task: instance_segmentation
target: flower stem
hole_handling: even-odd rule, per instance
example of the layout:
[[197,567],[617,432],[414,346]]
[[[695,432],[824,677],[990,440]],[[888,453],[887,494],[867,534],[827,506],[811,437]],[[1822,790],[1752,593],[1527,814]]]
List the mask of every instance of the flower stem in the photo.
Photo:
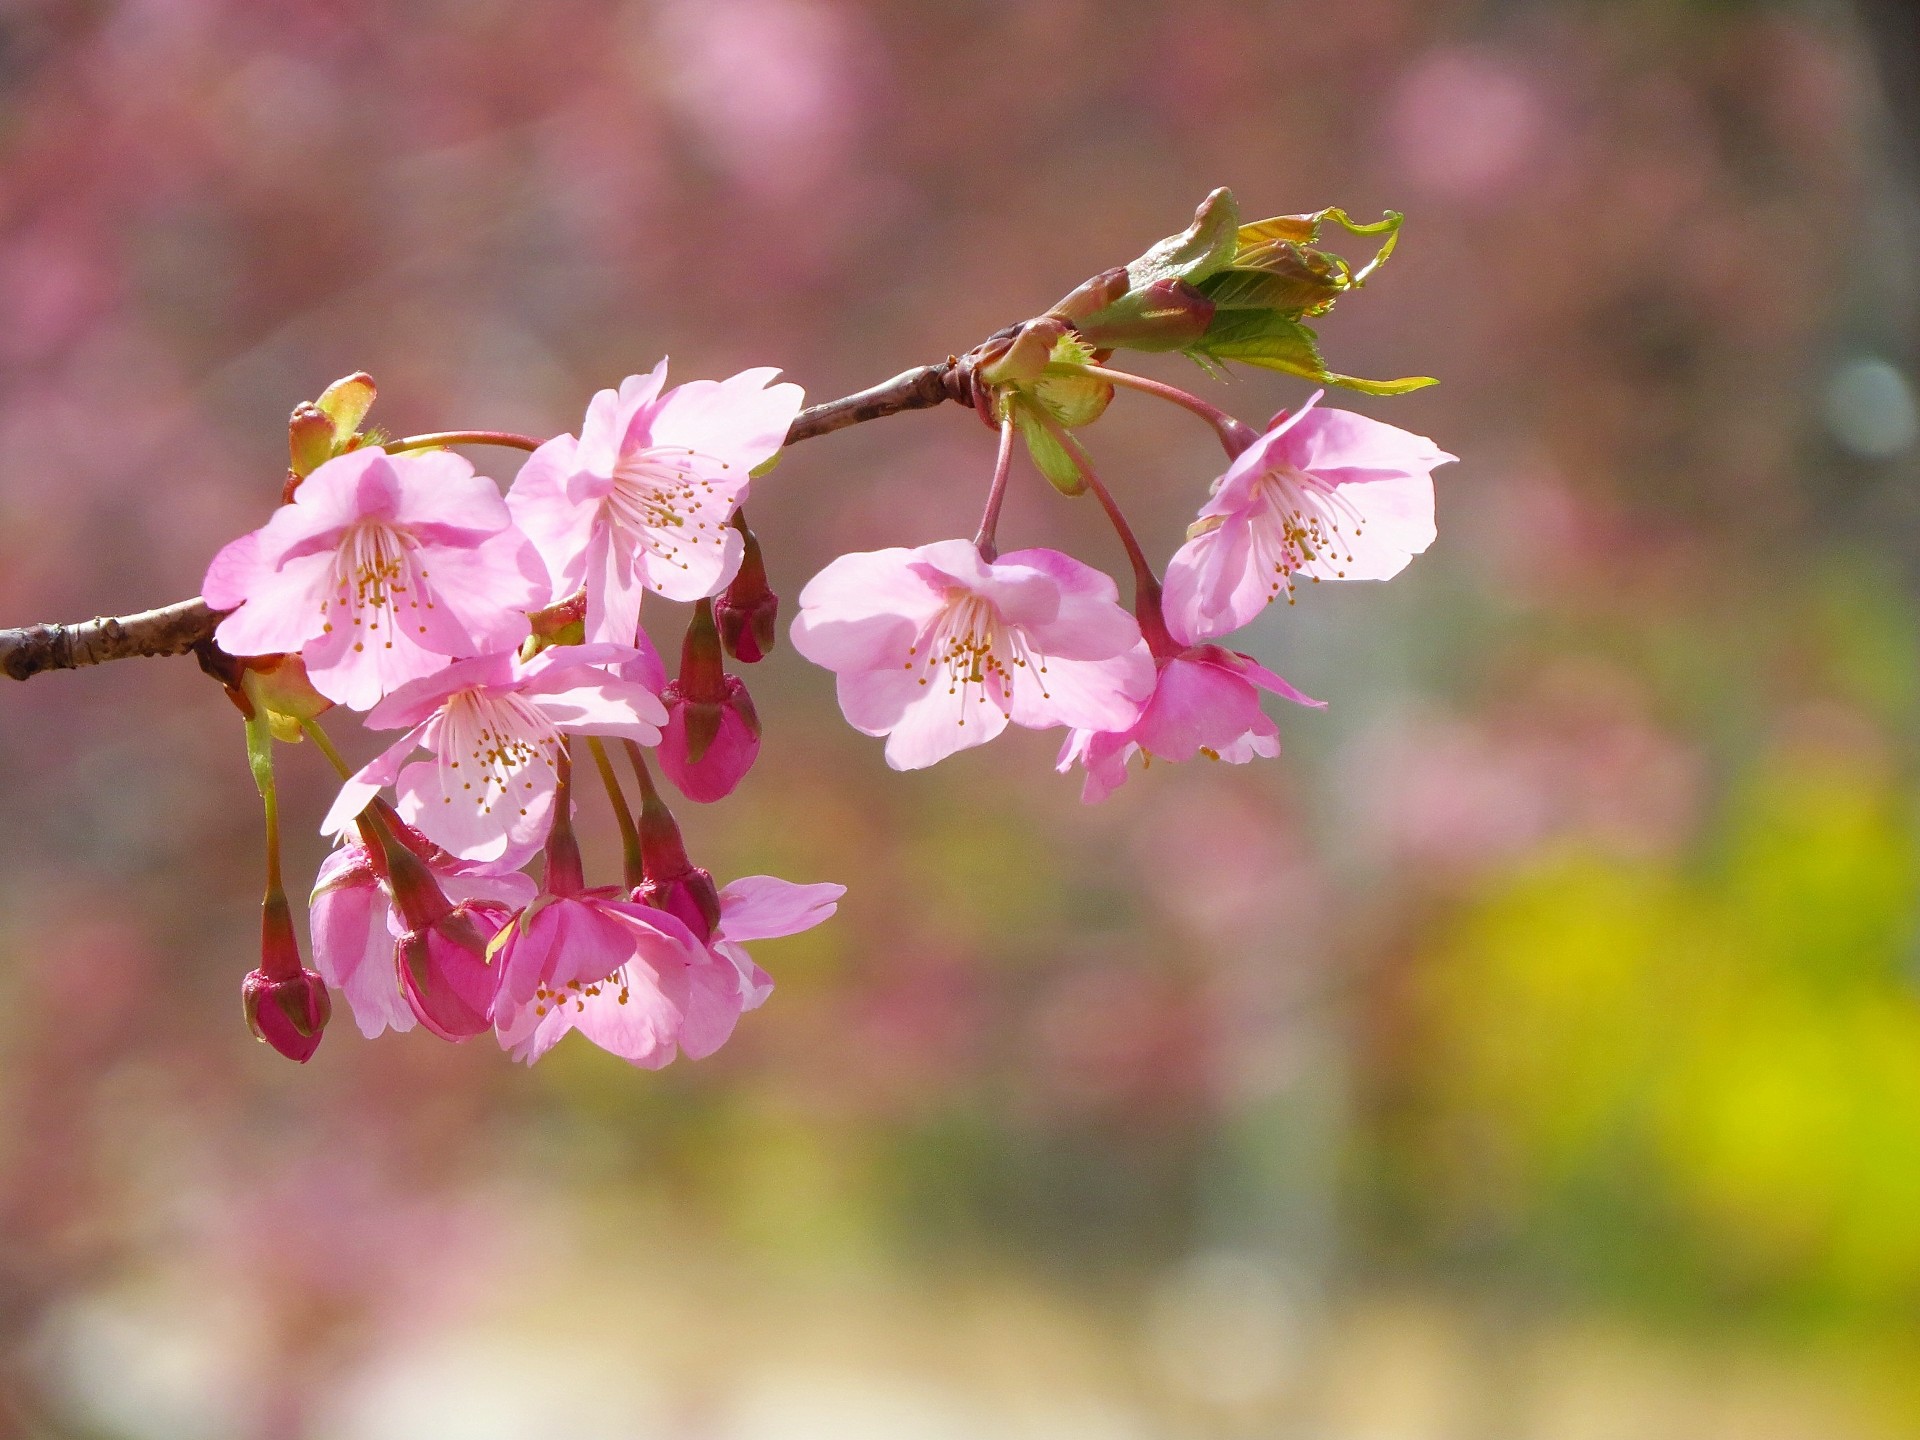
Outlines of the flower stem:
[[1178,387],[1140,375],[1091,363],[1085,363],[1072,367],[1076,372],[1103,380],[1108,383],[1152,395],[1181,407],[1207,421],[1214,429],[1230,458],[1235,458],[1258,438],[1258,432],[1223,410]]
[[303,719],[299,722],[302,730],[321,752],[344,780],[353,772],[347,763],[321,727],[316,719]]
[[421,434],[382,442],[381,448],[391,454],[415,450],[456,445],[487,445],[531,451],[537,450],[543,442],[533,437],[512,432],[479,430],[467,430]]
[[1132,529],[1111,492],[1100,479],[1088,454],[1071,432],[1046,417],[1049,430],[1074,459],[1088,488],[1096,497],[1120,540],[1130,562],[1135,582],[1135,613],[1150,649],[1157,658],[1178,654],[1179,647],[1167,632],[1161,608],[1161,586]]
[[999,441],[992,481],[975,544],[984,559],[991,563],[997,556],[996,535],[998,521],[1009,479],[1015,426],[1010,413],[1001,423]]
[[572,770],[570,745],[562,744],[556,767],[558,780],[553,803],[553,817],[545,853],[545,890],[561,897],[577,895],[585,886],[579,845],[571,822],[572,800]]
[[589,736],[586,741],[596,764],[620,830],[623,850],[624,879],[628,890],[638,887],[645,878],[638,830],[603,741],[599,737]]

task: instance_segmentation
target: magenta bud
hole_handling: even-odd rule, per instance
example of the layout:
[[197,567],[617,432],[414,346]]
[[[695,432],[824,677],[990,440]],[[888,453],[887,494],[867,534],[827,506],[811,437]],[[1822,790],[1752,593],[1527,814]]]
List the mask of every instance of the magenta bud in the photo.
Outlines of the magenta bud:
[[684,640],[679,675],[660,692],[669,714],[658,750],[661,765],[677,787],[690,798],[706,804],[722,798],[734,789],[756,760],[760,742],[760,725],[749,695],[740,679],[726,672],[714,604],[704,599],[697,604]]
[[722,595],[715,605],[716,621],[727,653],[742,663],[758,663],[775,649],[777,641],[778,598],[769,590],[763,590],[760,596],[745,604],[736,603],[732,590]]
[[397,960],[403,992],[416,1018],[431,1032],[448,1041],[463,1041],[488,1029],[500,973],[487,952],[492,939],[513,915],[505,907],[478,902],[459,905],[424,927],[410,930],[397,943]]
[[304,1065],[316,1052],[332,1011],[328,989],[320,974],[303,969],[293,976],[276,977],[259,968],[247,974],[242,988],[243,1011],[252,1034],[288,1058]]
[[725,652],[741,663],[758,663],[775,649],[779,600],[769,586],[760,545],[740,514],[733,521],[745,539],[742,565],[731,585],[714,601],[714,616]]
[[726,675],[723,681],[725,698],[719,702],[686,700],[679,680],[668,683],[661,695],[669,714],[657,752],[661,767],[684,795],[699,803],[712,803],[731,793],[752,767],[760,747],[760,725],[748,691],[738,676]]
[[680,919],[703,945],[709,940],[720,919],[720,904],[718,890],[710,873],[705,868],[689,866],[677,875],[663,880],[647,879],[632,892],[636,902],[660,909]]

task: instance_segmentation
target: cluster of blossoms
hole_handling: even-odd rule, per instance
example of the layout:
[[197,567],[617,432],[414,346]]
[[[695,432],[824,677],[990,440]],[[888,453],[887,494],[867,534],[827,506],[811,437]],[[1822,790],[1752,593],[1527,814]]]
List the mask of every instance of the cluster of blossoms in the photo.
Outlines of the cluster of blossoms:
[[[666,388],[666,363],[593,397],[579,432],[544,441],[471,432],[386,441],[360,432],[373,386],[352,376],[294,414],[287,501],[264,526],[222,549],[204,582],[230,689],[243,710],[270,825],[264,960],[243,988],[255,1032],[297,1060],[314,1053],[337,989],[366,1035],[421,1026],[454,1041],[491,1030],[509,1053],[530,1063],[570,1030],[643,1067],[712,1052],[772,987],[742,942],[797,933],[832,915],[843,887],[752,876],[721,887],[690,859],[653,769],[689,800],[707,804],[732,794],[757,758],[761,724],[734,662],[755,664],[774,647],[777,604],[741,504],[787,441],[803,396],[769,369]],[[1308,245],[1324,217],[1390,240],[1334,211],[1241,226],[1219,191],[1189,229],[958,361],[959,388],[1000,439],[976,536],[840,556],[804,587],[790,634],[801,655],[835,673],[842,712],[899,769],[922,768],[1016,726],[1067,731],[1057,768],[1084,770],[1083,800],[1101,800],[1124,781],[1133,758],[1242,762],[1279,753],[1261,692],[1318,705],[1252,657],[1217,643],[1306,580],[1387,579],[1434,540],[1433,469],[1452,458],[1418,435],[1310,400],[1259,433],[1194,396],[1104,363],[1119,345],[1241,360],[1386,394],[1424,382],[1363,382],[1327,373],[1301,320],[1365,277]],[[1073,431],[1099,417],[1118,385],[1154,393],[1208,419],[1230,460],[1163,574],[1156,572]],[[340,843],[323,866],[310,903],[315,971],[303,967],[279,877],[271,741],[306,733],[342,768],[343,783],[322,827]],[[1110,519],[1133,572],[1131,609],[1108,574],[1056,549],[997,550],[999,516],[1018,440],[1062,493],[1093,493]],[[576,737],[598,773],[625,841],[623,883],[588,887],[573,827]],[[335,704],[400,737],[350,774],[317,722]],[[646,594],[692,605],[677,675],[670,679],[640,623]],[[505,495],[445,445],[490,441],[532,450]],[[640,801],[629,807],[609,744],[626,752]]]

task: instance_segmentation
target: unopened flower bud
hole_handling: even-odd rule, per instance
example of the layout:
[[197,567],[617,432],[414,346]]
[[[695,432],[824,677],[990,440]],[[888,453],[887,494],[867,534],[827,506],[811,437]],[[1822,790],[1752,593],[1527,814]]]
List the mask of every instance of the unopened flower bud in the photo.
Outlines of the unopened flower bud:
[[726,653],[742,663],[756,664],[775,649],[779,601],[769,585],[760,544],[738,511],[733,521],[744,537],[742,565],[728,588],[714,601],[714,616]]
[[332,383],[323,391],[317,402],[317,408],[328,416],[334,427],[337,450],[344,450],[363,422],[377,395],[377,388],[371,376],[363,372],[356,372]]
[[294,408],[289,421],[290,468],[296,477],[303,479],[335,454],[335,428],[333,419],[312,402],[302,402]]
[[406,999],[417,1019],[434,1034],[451,1041],[463,1041],[488,1029],[500,972],[489,956],[491,940],[513,915],[507,907],[482,901],[460,904],[424,927],[407,931],[398,942],[399,973]]
[[304,969],[290,978],[276,978],[257,968],[244,978],[242,994],[244,1015],[254,1035],[288,1058],[303,1064],[316,1052],[331,1014],[330,996],[323,978],[313,971]]
[[316,1051],[332,1009],[326,985],[319,975],[303,966],[285,894],[271,889],[262,907],[262,957],[260,966],[245,977],[242,990],[243,1012],[254,1035],[297,1063],[305,1063]]
[[661,766],[684,795],[701,803],[712,803],[733,791],[758,757],[761,725],[743,682],[725,671],[713,604],[704,600],[697,604],[685,638],[680,673],[660,694],[669,714],[658,749]]

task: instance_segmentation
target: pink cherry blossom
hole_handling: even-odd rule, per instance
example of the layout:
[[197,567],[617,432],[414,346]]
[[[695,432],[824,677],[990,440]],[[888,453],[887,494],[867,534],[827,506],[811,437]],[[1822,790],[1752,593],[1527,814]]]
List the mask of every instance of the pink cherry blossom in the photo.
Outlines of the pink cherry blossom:
[[[416,1021],[397,967],[397,943],[408,928],[395,909],[390,889],[382,882],[371,851],[357,839],[333,850],[321,864],[309,905],[315,969],[344,996],[360,1031],[370,1039],[386,1030],[409,1031]],[[397,827],[401,840],[423,860],[443,894],[455,902],[486,900],[517,910],[533,901],[537,886],[527,875],[458,860],[407,827]]]
[[1426,438],[1350,412],[1315,407],[1318,395],[1297,413],[1282,417],[1232,462],[1167,568],[1164,607],[1171,634],[1186,644],[1238,630],[1282,594],[1291,596],[1295,574],[1318,580],[1386,579],[1398,573],[1435,538],[1432,469],[1455,459]]
[[330,700],[363,711],[403,684],[443,669],[451,659],[514,645],[529,632],[526,611],[549,598],[546,571],[534,547],[517,528],[496,486],[451,452],[389,454],[370,446],[329,460],[315,469],[264,526],[230,543],[215,556],[202,585],[209,606],[233,611],[220,622],[215,638],[227,653],[244,656],[299,652],[313,686]]
[[507,496],[513,515],[541,552],[562,595],[586,587],[586,639],[632,644],[644,589],[686,602],[725,589],[741,564],[743,536],[727,522],[749,485],[751,472],[778,453],[805,395],[799,386],[770,383],[779,371],[753,368],[720,382],[694,381],[662,393],[668,363],[664,360],[651,372],[594,395],[578,438],[563,434],[531,454]]
[[[386,784],[397,786],[400,814],[433,841],[463,859],[513,867],[532,857],[546,834],[556,786],[562,734],[610,735],[656,744],[666,715],[658,696],[641,682],[612,673],[602,666],[646,666],[645,654],[628,645],[552,646],[526,661],[505,652],[466,660],[401,688],[367,715],[366,725],[377,730],[410,727],[400,740],[347,779],[321,827],[327,834],[342,832]],[[417,747],[433,752],[434,761],[404,764]]]
[[[510,961],[500,1000],[499,1039],[514,1057],[532,1064],[570,1030],[577,1029],[598,1046],[644,1068],[664,1067],[680,1052],[696,1060],[714,1052],[730,1036],[740,1014],[763,1003],[773,983],[742,947],[744,941],[796,934],[832,916],[845,887],[834,884],[800,885],[762,875],[734,881],[719,892],[720,920],[703,946],[677,917],[649,906],[623,903],[606,892],[585,892],[559,922],[589,931],[592,939],[574,940],[591,959],[583,968],[591,970],[624,947],[629,956],[601,979],[532,990],[532,1002],[508,1008],[508,996],[526,988]],[[538,964],[529,961],[527,974],[538,974]]]
[[1187,761],[1199,754],[1234,765],[1279,754],[1278,726],[1262,711],[1258,692],[1264,690],[1305,706],[1323,706],[1247,656],[1213,645],[1191,647],[1161,660],[1154,693],[1135,724],[1118,731],[1074,730],[1063,746],[1056,769],[1065,774],[1076,762],[1087,769],[1081,798],[1087,803],[1099,802],[1125,781],[1129,760],[1138,753],[1150,760]]
[[1023,550],[989,561],[967,540],[950,540],[912,549],[899,548],[840,556],[804,587],[791,633],[799,653],[836,673],[839,700],[847,721],[866,734],[888,736],[886,759],[894,769],[917,769],[995,737],[1008,725],[1119,730],[1133,724],[1154,687],[1154,665],[1135,619],[1120,606],[1112,578],[1062,553],[1044,549]]

